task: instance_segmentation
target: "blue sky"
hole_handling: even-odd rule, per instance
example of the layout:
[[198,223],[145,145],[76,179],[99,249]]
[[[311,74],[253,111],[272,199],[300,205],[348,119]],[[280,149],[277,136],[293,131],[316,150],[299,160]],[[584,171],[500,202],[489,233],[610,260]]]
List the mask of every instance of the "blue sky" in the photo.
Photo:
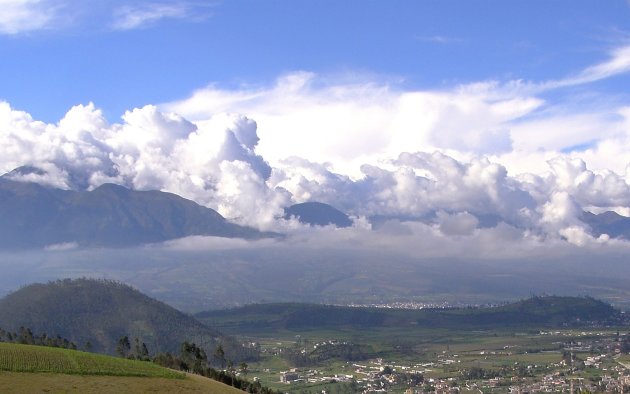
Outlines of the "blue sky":
[[[212,84],[223,87],[270,85],[280,75],[301,69],[333,78],[347,78],[358,74],[392,82],[403,89],[433,89],[486,80],[522,80],[538,82],[562,78],[606,59],[608,51],[627,43],[630,30],[630,8],[625,1],[315,1],[177,1],[124,2],[103,0],[88,2],[56,0],[14,2],[33,13],[42,12],[50,18],[38,26],[21,21],[0,20],[5,34],[0,35],[0,98],[44,121],[57,122],[72,105],[93,102],[114,122],[128,109],[152,103],[161,103],[184,98],[196,89]],[[588,87],[590,91],[624,95],[628,84],[627,76],[619,76]],[[134,13],[138,16],[135,23],[121,21]]]

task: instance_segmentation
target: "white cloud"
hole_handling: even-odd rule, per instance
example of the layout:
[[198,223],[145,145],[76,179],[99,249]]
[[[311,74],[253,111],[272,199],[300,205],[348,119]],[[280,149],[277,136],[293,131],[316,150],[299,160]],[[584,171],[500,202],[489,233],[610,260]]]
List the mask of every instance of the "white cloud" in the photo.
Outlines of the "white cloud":
[[171,1],[169,2],[148,2],[133,6],[127,5],[118,8],[114,10],[112,27],[117,30],[131,30],[145,27],[165,19],[178,19],[197,20],[202,19],[208,16],[199,12],[199,7],[187,2],[180,1],[176,2]]
[[574,155],[550,152],[544,167],[538,174],[511,174],[500,161],[500,155],[491,159],[479,154],[452,156],[440,151],[401,153],[393,158],[367,162],[361,165],[355,178],[337,172],[333,165],[296,157],[280,160],[271,167],[259,152],[259,135],[256,121],[241,115],[221,113],[194,122],[172,112],[164,112],[151,105],[125,112],[121,124],[110,124],[93,104],[74,106],[58,124],[48,124],[34,120],[28,113],[12,109],[7,103],[0,103],[0,146],[4,153],[0,163],[0,171],[6,172],[24,164],[42,168],[46,173],[15,174],[15,179],[45,183],[64,188],[89,189],[106,182],[118,183],[140,190],[155,189],[173,192],[215,209],[230,219],[263,229],[297,231],[296,223],[286,223],[281,220],[283,208],[293,203],[307,201],[323,201],[358,217],[377,217],[421,221],[435,226],[446,236],[470,235],[482,228],[504,223],[523,232],[584,243],[576,228],[582,226],[578,216],[583,209],[598,211],[613,209],[620,211],[630,207],[630,191],[626,173],[592,169]]
[[431,35],[427,36],[414,36],[417,41],[434,43],[439,44],[444,44],[459,43],[463,41],[462,39],[454,37],[450,37],[441,35]]
[[439,148],[478,153],[499,153],[511,150],[510,122],[522,117],[538,108],[543,102],[535,97],[507,96],[488,85],[458,88],[451,91],[428,91],[406,92],[388,83],[369,81],[345,81],[334,83],[312,73],[300,72],[283,76],[271,87],[225,90],[212,86],[197,91],[188,99],[163,105],[164,109],[182,114],[190,119],[204,119],[213,113],[227,111],[247,114],[256,120],[261,141],[258,151],[273,164],[293,155],[317,162],[330,162],[337,169],[356,173],[360,165],[377,158],[392,157],[403,151],[425,151]]
[[[153,25],[164,20],[184,20],[188,22],[200,22],[211,16],[210,8],[215,4],[211,2],[176,1],[170,0],[147,1],[135,2],[131,5],[118,1],[106,1],[95,4],[70,0],[0,0],[0,34],[13,35],[46,29],[56,29],[80,26],[89,23],[91,28],[100,23],[107,24],[115,30],[129,30],[142,28]],[[111,19],[103,18],[103,15],[111,15]]]
[[0,0],[0,33],[7,34],[16,34],[46,28],[54,21],[57,12],[58,2],[49,0]]
[[551,81],[542,85],[547,89],[585,84],[594,82],[615,76],[630,71],[630,46],[621,46],[623,47],[614,48],[610,53],[609,59],[605,61],[586,68],[577,74],[566,78],[555,81]]
[[440,210],[437,214],[439,228],[442,233],[446,235],[471,235],[478,226],[480,221],[474,216],[466,212],[459,212],[455,214],[449,214]]
[[59,252],[67,251],[76,249],[80,246],[75,242],[66,242],[68,243],[63,243],[50,245],[45,247],[44,250],[48,251]]

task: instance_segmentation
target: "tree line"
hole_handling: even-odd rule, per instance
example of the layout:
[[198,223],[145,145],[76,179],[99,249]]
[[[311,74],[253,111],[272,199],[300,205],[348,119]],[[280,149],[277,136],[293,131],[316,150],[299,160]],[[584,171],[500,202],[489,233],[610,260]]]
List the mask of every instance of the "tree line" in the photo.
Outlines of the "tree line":
[[[16,331],[12,332],[0,328],[0,342],[4,342],[52,347],[56,347],[77,350],[78,348],[75,343],[58,335],[54,336],[49,336],[45,333],[38,335],[34,334],[31,329],[22,326]],[[88,350],[92,345],[87,341],[83,346],[83,350]]]
[[[217,346],[212,354],[209,358],[205,350],[194,343],[186,341],[182,343],[179,355],[175,355],[170,353],[159,353],[153,358],[153,362],[157,364],[169,368],[189,372],[210,378],[228,385],[248,393],[265,394],[279,394],[280,392],[261,385],[259,381],[250,381],[238,375],[247,375],[248,371],[248,366],[245,362],[241,362],[238,367],[235,367],[233,362],[226,358],[225,352],[221,343]],[[211,365],[220,365],[222,369],[215,369]]]

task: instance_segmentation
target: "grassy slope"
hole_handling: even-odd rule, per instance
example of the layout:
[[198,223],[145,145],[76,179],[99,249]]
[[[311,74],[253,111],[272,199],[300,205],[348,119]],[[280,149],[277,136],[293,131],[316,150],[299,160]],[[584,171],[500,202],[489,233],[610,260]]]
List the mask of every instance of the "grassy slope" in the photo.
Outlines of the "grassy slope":
[[50,392],[103,393],[136,393],[149,392],[153,393],[196,392],[224,394],[235,394],[241,391],[204,377],[177,372],[149,363],[65,349],[7,343],[0,343],[0,393]]
[[42,373],[30,373],[0,372],[0,392],[9,394],[14,393],[33,393],[37,392],[58,393],[106,394],[131,393],[198,393],[221,394],[238,394],[243,392],[213,380],[198,376],[191,375],[181,379],[134,377],[73,375]]
[[183,374],[164,368],[152,363],[125,359],[66,349],[8,343],[0,343],[0,370],[15,372],[40,372],[91,375],[132,376],[143,377],[182,378]]

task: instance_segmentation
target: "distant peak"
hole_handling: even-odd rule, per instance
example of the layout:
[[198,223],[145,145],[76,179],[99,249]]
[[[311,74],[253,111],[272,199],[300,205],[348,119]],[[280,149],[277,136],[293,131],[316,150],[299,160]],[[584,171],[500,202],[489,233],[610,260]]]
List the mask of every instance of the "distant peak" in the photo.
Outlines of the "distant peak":
[[332,224],[341,228],[352,226],[352,221],[347,214],[327,204],[319,202],[306,202],[293,205],[285,209],[285,219],[289,219],[293,217],[297,218],[301,223],[312,225],[323,226]]
[[124,186],[112,183],[104,183],[94,189],[93,192],[112,192],[119,193],[128,192],[131,190],[130,189]]
[[9,172],[2,175],[3,178],[7,178],[11,179],[31,175],[43,176],[47,174],[47,171],[35,166],[25,165],[16,168]]

